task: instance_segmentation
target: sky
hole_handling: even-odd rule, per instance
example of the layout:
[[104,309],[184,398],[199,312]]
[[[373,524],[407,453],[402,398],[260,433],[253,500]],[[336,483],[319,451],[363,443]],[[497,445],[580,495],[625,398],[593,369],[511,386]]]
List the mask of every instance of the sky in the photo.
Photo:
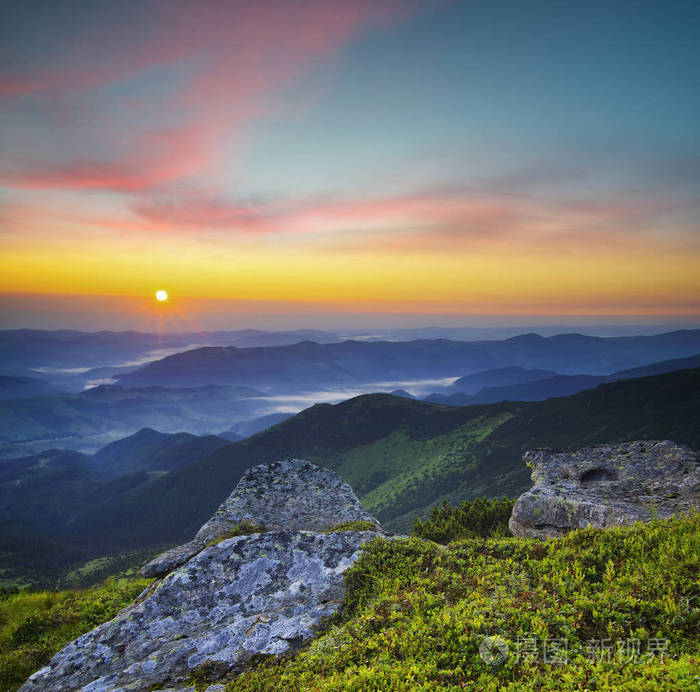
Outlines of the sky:
[[[483,320],[606,320],[700,323],[700,6],[696,1],[351,0],[257,1],[214,0],[26,1],[0,4],[0,327],[194,329],[352,324],[466,324]],[[157,289],[168,290],[167,302],[154,301]]]

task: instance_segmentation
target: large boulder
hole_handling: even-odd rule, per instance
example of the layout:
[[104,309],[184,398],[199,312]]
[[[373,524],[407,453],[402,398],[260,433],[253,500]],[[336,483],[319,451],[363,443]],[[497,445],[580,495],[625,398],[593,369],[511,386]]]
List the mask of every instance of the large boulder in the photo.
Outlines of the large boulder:
[[58,653],[20,688],[23,692],[53,690],[95,692],[156,689],[187,681],[194,669],[207,661],[235,673],[255,654],[281,654],[295,650],[306,639],[310,637],[322,618],[335,612],[343,595],[343,571],[358,558],[362,544],[376,534],[372,532],[339,532],[324,534],[305,532],[276,531],[268,533],[230,538],[203,550],[185,565],[170,574],[142,600],[120,612],[117,617],[75,640]]
[[280,529],[322,531],[348,521],[370,521],[379,529],[379,522],[364,509],[350,486],[335,473],[304,460],[292,459],[253,467],[245,471],[236,488],[220,506],[214,516],[202,526],[192,541],[169,550],[158,556],[142,568],[142,574],[147,577],[162,576],[183,564],[213,540],[224,534],[244,520],[264,526],[266,530]]
[[521,496],[515,503],[509,525],[513,535],[546,538],[561,536],[572,530],[589,526],[604,528],[629,524],[639,520],[648,521],[653,517],[662,518],[700,510],[700,464],[695,453],[670,441],[637,441],[621,444],[594,446],[577,450],[538,449],[525,453],[524,460],[532,469],[533,488]]
[[[61,650],[20,688],[23,692],[51,690],[97,692],[175,688],[187,682],[200,664],[215,666],[222,672],[238,672],[255,654],[282,654],[296,650],[339,605],[344,593],[343,572],[359,558],[363,544],[382,531],[377,521],[364,510],[350,488],[334,473],[299,459],[260,466],[248,470],[234,491],[186,549],[177,553],[184,563],[178,566],[170,559],[169,574],[146,590],[134,604],[121,611],[115,618],[80,637]],[[265,526],[265,532],[225,538],[221,534],[242,520]],[[371,522],[375,530],[321,532],[338,524],[358,520]]]

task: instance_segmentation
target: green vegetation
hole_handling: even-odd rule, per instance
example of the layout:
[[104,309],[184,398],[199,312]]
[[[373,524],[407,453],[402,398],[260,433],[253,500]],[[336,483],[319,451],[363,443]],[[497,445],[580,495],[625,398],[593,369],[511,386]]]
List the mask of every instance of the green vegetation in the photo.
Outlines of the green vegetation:
[[75,638],[114,617],[117,612],[132,602],[152,581],[143,579],[110,579],[99,586],[83,591],[69,591],[53,592],[49,591],[14,593],[0,590],[0,690],[9,692],[16,689],[34,672],[43,666],[53,654]]
[[416,519],[414,523],[413,534],[421,538],[444,544],[460,539],[480,537],[504,537],[509,535],[508,523],[515,500],[507,498],[495,499],[477,498],[472,501],[466,501],[454,508],[445,500],[431,510],[430,517],[424,521]]
[[530,487],[530,471],[522,461],[523,451],[537,447],[575,447],[640,439],[668,439],[700,449],[700,368],[613,383],[569,397],[537,402],[516,402],[462,407],[438,405],[379,394],[361,396],[335,405],[317,405],[272,428],[243,441],[227,445],[156,478],[143,469],[114,479],[96,479],[81,455],[48,453],[45,458],[2,463],[0,478],[0,585],[52,586],[76,565],[95,558],[187,542],[216,510],[249,466],[289,457],[304,458],[335,470],[349,482],[366,508],[390,531],[409,533],[416,517],[423,521],[444,496],[452,505],[479,497],[516,497]]
[[218,544],[225,540],[233,537],[258,533],[264,533],[266,530],[264,524],[257,525],[254,523],[247,520],[243,520],[229,529],[229,530],[210,541],[206,547]]
[[[700,649],[698,626],[700,619],[700,516],[606,530],[587,529],[547,542],[517,538],[465,539],[444,547],[415,538],[396,540],[374,539],[347,576],[348,592],[341,612],[332,626],[294,659],[267,660],[228,683],[227,690],[283,689],[288,690],[453,689],[496,690],[627,690],[631,692],[669,690],[697,690]],[[508,646],[503,663],[485,661],[479,651],[499,653],[499,644]]]
[[79,565],[64,575],[58,582],[61,589],[84,589],[109,579],[133,580],[138,578],[140,567],[151,560],[166,547],[157,550],[151,549],[126,553],[122,553],[93,559]]
[[360,520],[356,521],[348,521],[338,524],[322,533],[328,533],[346,531],[377,531],[378,529],[376,525],[370,521],[365,521]]
[[[541,541],[511,537],[458,538],[445,547],[420,538],[372,540],[357,563],[346,574],[347,593],[341,608],[328,627],[295,657],[256,656],[241,676],[229,678],[219,664],[208,662],[193,671],[189,684],[200,690],[221,679],[230,691],[272,689],[298,690],[435,689],[524,690],[621,690],[646,692],[696,690],[700,668],[700,515],[606,530],[586,529],[555,540]],[[0,592],[0,690],[14,690],[66,643],[110,618],[137,597],[150,580],[121,579],[84,591],[17,593]],[[489,519],[502,522],[499,513],[510,500],[477,501],[456,507],[438,506],[429,521],[419,523],[423,530],[446,542],[449,531],[490,531]],[[334,528],[345,531],[365,522],[354,522]]]
[[412,436],[404,429],[394,430],[387,436],[337,455],[332,467],[362,495],[363,505],[381,520],[424,507],[426,495],[433,497],[439,496],[449,490],[455,479],[463,475],[466,470],[473,467],[473,453],[478,445],[501,425],[512,417],[512,413],[506,411],[490,416],[477,416],[445,433],[425,438]]

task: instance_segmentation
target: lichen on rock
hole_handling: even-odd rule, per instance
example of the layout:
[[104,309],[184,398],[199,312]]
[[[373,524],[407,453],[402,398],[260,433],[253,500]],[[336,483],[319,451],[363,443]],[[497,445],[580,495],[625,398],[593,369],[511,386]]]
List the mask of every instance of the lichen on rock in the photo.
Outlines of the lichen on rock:
[[572,530],[589,526],[605,528],[697,511],[700,507],[700,465],[694,452],[671,441],[636,441],[627,443],[594,446],[576,450],[537,449],[526,453],[523,460],[532,468],[533,487],[516,501],[509,524],[512,534],[542,538],[562,536]]
[[[363,509],[350,487],[334,473],[299,459],[260,466],[248,470],[234,491],[188,547],[166,557],[173,569],[114,618],[68,644],[22,686],[22,692],[51,690],[97,692],[124,690],[177,689],[205,664],[236,674],[253,656],[284,654],[298,649],[339,606],[344,594],[343,573],[358,559],[363,545],[382,531],[377,521]],[[212,540],[244,521],[270,530],[264,532]],[[363,522],[362,530],[322,531],[345,522]],[[184,564],[174,565],[174,559],[181,559]]]
[[235,489],[220,506],[214,516],[202,526],[192,541],[169,550],[155,558],[142,569],[142,574],[147,577],[161,576],[173,570],[205,547],[210,542],[242,522],[250,522],[263,525],[269,530],[277,529],[322,531],[345,522],[368,521],[380,528],[379,523],[362,506],[351,487],[332,471],[317,466],[305,460],[292,459],[256,466],[246,470]]
[[203,550],[185,565],[168,575],[149,597],[121,611],[117,617],[82,636],[60,651],[47,665],[32,676],[21,689],[25,691],[82,689],[86,692],[113,690],[147,690],[152,684],[184,682],[191,671],[207,661],[222,663],[232,672],[239,669],[255,654],[283,654],[294,650],[310,637],[323,618],[334,613],[344,595],[343,573],[359,557],[362,545],[377,533],[371,532],[341,532],[325,534],[306,532],[276,531],[231,538]]

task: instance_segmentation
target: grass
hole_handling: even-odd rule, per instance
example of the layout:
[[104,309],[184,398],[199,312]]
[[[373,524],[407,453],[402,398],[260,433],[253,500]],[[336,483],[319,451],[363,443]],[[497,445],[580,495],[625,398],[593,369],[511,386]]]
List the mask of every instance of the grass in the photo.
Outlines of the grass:
[[378,527],[371,521],[358,520],[354,521],[348,521],[340,523],[322,532],[327,533],[347,531],[378,531]]
[[230,538],[243,535],[248,535],[258,533],[264,533],[266,530],[264,525],[258,525],[247,520],[243,520],[229,529],[229,530],[213,539],[208,543],[206,547],[212,546]]
[[509,412],[501,412],[496,415],[475,417],[447,432],[429,437],[412,437],[403,429],[393,431],[388,435],[372,442],[338,454],[332,467],[356,490],[364,506],[381,520],[424,506],[426,497],[441,497],[449,485],[449,478],[462,475],[466,469],[474,464],[471,455],[476,445],[484,440],[514,415]]
[[[444,545],[415,537],[387,540],[377,537],[369,543],[359,560],[346,574],[347,591],[341,609],[324,630],[296,658],[255,657],[250,669],[227,682],[227,690],[462,690],[547,690],[561,692],[577,690],[624,690],[642,692],[697,690],[700,673],[700,515],[606,530],[586,529],[556,540],[542,541],[512,537],[462,538]],[[136,598],[148,580],[110,580],[87,591],[0,593],[0,690],[14,690],[67,642],[110,618]],[[499,500],[438,508],[423,529],[438,532],[447,524],[476,528],[499,516]],[[201,690],[224,675],[221,667],[212,663],[194,671],[189,683]]]
[[[347,575],[348,589],[342,610],[332,626],[294,659],[266,661],[229,682],[226,690],[284,689],[288,690],[459,689],[482,690],[627,690],[631,691],[697,690],[700,665],[698,626],[700,619],[700,518],[696,516],[603,531],[590,528],[547,543],[522,538],[468,539],[442,546],[415,538],[388,541],[375,538]],[[500,641],[508,647],[505,663],[493,665],[481,658],[480,647],[497,650]],[[544,660],[545,643],[551,657],[556,644],[567,647],[558,664]],[[663,656],[650,650],[666,646]]]
[[133,602],[152,581],[143,579],[111,579],[96,587],[82,591],[41,591],[17,593],[0,592],[0,690],[7,692],[17,689],[31,674],[43,666],[55,653],[72,640],[102,623],[113,618],[121,609]]

